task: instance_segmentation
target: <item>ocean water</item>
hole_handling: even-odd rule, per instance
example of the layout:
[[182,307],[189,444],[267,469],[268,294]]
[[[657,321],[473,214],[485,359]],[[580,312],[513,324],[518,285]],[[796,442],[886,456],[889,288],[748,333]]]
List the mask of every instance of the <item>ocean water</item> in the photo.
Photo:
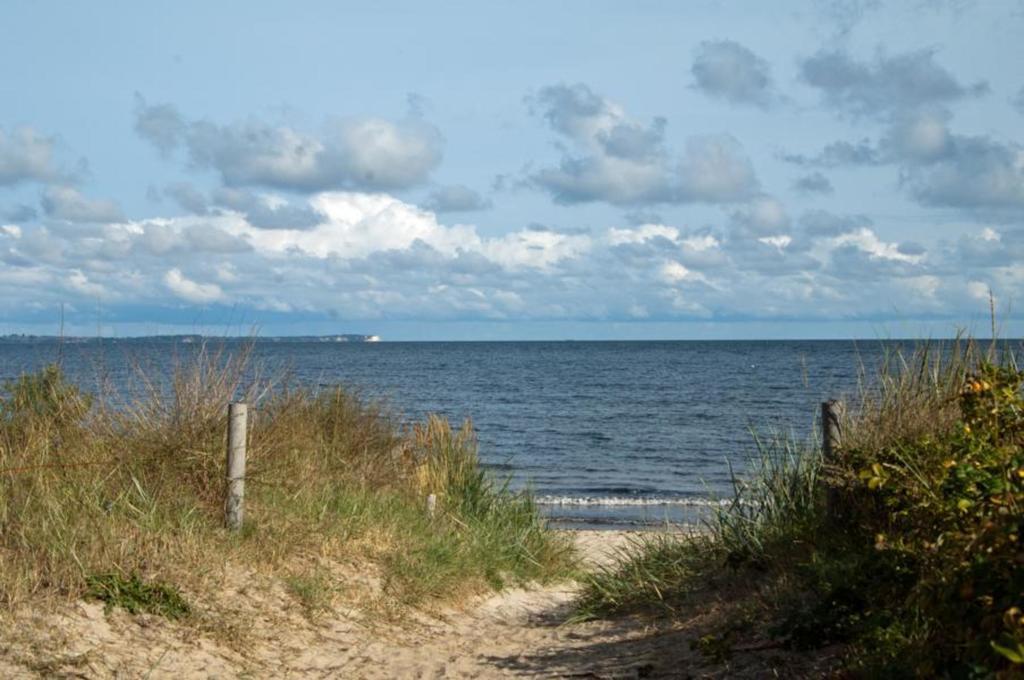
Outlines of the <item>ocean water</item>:
[[[755,450],[753,433],[789,432],[801,439],[812,435],[819,402],[856,391],[859,366],[875,366],[885,350],[879,342],[825,341],[688,341],[680,342],[519,342],[387,343],[257,342],[254,357],[269,372],[288,370],[293,379],[321,387],[340,383],[356,389],[366,398],[382,400],[409,421],[435,412],[456,421],[471,418],[479,436],[481,458],[496,474],[509,477],[513,487],[531,486],[546,513],[563,525],[613,526],[693,521],[730,493],[732,473],[742,475]],[[61,351],[66,373],[86,389],[95,389],[99,375],[116,384],[129,382],[135,363],[151,370],[169,370],[172,356],[185,357],[193,346],[163,342],[65,344]],[[55,360],[56,345],[0,343],[0,379],[13,377]]]

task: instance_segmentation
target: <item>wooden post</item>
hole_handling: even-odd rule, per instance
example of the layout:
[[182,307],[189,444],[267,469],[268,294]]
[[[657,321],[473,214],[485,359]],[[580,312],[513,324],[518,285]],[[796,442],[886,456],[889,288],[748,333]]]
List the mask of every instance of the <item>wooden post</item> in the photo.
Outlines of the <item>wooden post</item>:
[[843,403],[834,399],[821,403],[822,450],[826,464],[834,463],[840,447],[841,437],[841,421],[843,413]]
[[429,494],[427,497],[427,513],[429,517],[434,518],[436,511],[436,501],[437,499],[435,494]]
[[825,480],[827,485],[826,506],[826,512],[831,521],[840,519],[839,489],[829,477],[829,467],[836,464],[836,458],[840,455],[841,439],[841,427],[844,406],[841,402],[834,399],[821,403],[822,452],[824,463],[826,467],[826,476]]
[[225,521],[227,528],[233,531],[241,528],[244,518],[244,490],[246,455],[247,421],[247,407],[245,403],[230,403],[228,413],[229,422],[227,452],[227,491],[225,505]]

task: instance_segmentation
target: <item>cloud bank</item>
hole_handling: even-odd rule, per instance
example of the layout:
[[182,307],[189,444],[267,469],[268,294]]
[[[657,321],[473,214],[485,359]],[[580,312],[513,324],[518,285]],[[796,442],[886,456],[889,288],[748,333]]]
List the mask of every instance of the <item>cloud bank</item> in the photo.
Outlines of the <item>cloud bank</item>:
[[317,132],[301,131],[289,126],[276,126],[257,120],[229,124],[187,119],[171,104],[149,105],[140,96],[135,113],[135,131],[166,157],[184,149],[191,167],[216,171],[227,187],[258,187],[305,192],[336,189],[391,190],[411,187],[425,182],[442,158],[442,136],[435,127],[417,118],[395,121],[371,117],[328,120]]
[[672,154],[665,142],[666,119],[658,118],[647,124],[630,119],[619,105],[599,95],[583,84],[546,86],[533,98],[532,107],[568,145],[558,165],[539,169],[528,178],[531,184],[549,193],[556,202],[564,204],[602,202],[619,205],[638,205],[696,203],[731,203],[746,200],[757,193],[759,184],[752,165],[737,140],[729,135],[699,135],[690,137],[682,154]]
[[885,230],[866,217],[810,210],[794,219],[777,199],[763,195],[731,211],[719,227],[690,228],[662,223],[623,225],[585,232],[535,226],[486,237],[471,225],[442,223],[435,214],[385,194],[321,191],[293,207],[321,216],[315,224],[298,227],[255,225],[243,210],[220,208],[210,214],[111,222],[86,229],[6,226],[0,231],[0,284],[4,313],[17,314],[21,306],[69,302],[72,309],[89,309],[98,299],[129,316],[130,310],[211,307],[347,319],[522,320],[653,320],[810,318],[869,318],[890,313],[893,299],[908,308],[941,315],[973,305],[977,286],[1019,286],[1024,277],[1024,229],[984,229],[935,249],[885,236]]

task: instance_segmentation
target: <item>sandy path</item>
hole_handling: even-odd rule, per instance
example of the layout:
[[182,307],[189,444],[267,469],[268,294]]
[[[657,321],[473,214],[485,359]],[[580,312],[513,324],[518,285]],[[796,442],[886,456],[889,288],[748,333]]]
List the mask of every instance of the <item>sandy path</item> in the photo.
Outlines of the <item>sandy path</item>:
[[[604,677],[652,677],[655,645],[642,643],[651,630],[636,622],[565,624],[576,589],[574,583],[556,586],[507,590],[443,615],[442,620],[421,621],[413,630],[378,631],[379,637],[340,653],[331,640],[343,645],[350,642],[347,627],[334,631],[324,631],[322,642],[288,663],[281,671],[300,676],[378,678]],[[573,532],[586,561],[597,565],[614,559],[614,550],[628,542],[628,534],[617,532]]]
[[[265,593],[248,603],[248,638],[242,649],[220,645],[206,637],[148,617],[131,617],[120,612],[104,613],[100,605],[81,603],[74,610],[29,627],[33,634],[21,643],[5,643],[0,652],[0,673],[5,677],[112,677],[186,678],[190,677],[377,678],[593,677],[597,678],[677,677],[682,657],[693,656],[678,630],[659,630],[637,619],[564,625],[574,591],[573,583],[541,588],[509,590],[435,617],[422,616],[400,628],[366,624],[357,612],[336,612],[311,623],[287,605],[285,593]],[[611,532],[573,532],[586,559],[595,564],[609,561],[611,552],[629,539],[626,534]]]
[[[439,622],[413,645],[383,643],[380,658],[362,658],[356,675],[369,678],[412,677],[437,678],[538,677],[636,677],[645,673],[651,660],[633,655],[621,659],[607,653],[585,660],[601,645],[613,645],[630,637],[626,626],[601,623],[565,625],[576,589],[572,583],[541,588],[513,589],[488,597]],[[586,560],[593,564],[607,563],[613,556],[613,550],[628,541],[627,534],[615,532],[575,532],[574,536]],[[639,627],[631,632],[642,636],[645,631]]]

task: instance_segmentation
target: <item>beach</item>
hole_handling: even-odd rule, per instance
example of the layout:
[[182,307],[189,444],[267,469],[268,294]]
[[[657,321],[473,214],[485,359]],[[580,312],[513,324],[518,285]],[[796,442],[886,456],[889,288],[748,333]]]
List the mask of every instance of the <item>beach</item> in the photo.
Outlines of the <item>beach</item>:
[[[749,631],[725,664],[709,655],[697,643],[709,629],[722,629],[745,605],[721,593],[697,598],[689,608],[673,617],[638,615],[569,623],[579,585],[572,581],[512,588],[471,599],[456,607],[407,611],[394,620],[370,608],[339,607],[314,618],[308,617],[276,581],[233,582],[205,606],[218,607],[230,602],[238,628],[230,631],[187,626],[149,615],[130,615],[120,610],[105,612],[102,603],[80,601],[52,612],[18,612],[0,653],[0,676],[7,678],[392,678],[680,678],[757,678],[783,668],[800,668],[812,678],[816,667],[829,661],[830,653],[795,653],[778,648],[761,629]],[[620,549],[643,537],[639,531],[570,531],[586,568],[613,564]],[[380,587],[363,564],[339,567],[355,592]]]
[[[687,651],[657,632],[669,630],[638,619],[565,624],[577,586],[572,582],[512,589],[473,599],[455,608],[413,612],[397,622],[374,616],[372,609],[340,608],[311,619],[299,609],[278,583],[256,580],[229,584],[215,597],[217,606],[228,603],[236,610],[239,631],[202,631],[148,615],[129,615],[118,609],[105,614],[102,603],[78,602],[49,613],[19,612],[0,657],[0,674],[7,678],[34,677],[247,677],[454,678],[583,676],[588,677],[649,677],[652,671],[665,665],[665,648]],[[635,533],[611,531],[573,531],[572,535],[588,566],[608,564]],[[353,590],[371,590],[378,584],[357,565],[342,567]]]
[[6,2],[0,130],[0,678],[57,678],[1024,678],[1024,312],[1024,114],[1024,0],[852,0],[576,2],[65,2]]

